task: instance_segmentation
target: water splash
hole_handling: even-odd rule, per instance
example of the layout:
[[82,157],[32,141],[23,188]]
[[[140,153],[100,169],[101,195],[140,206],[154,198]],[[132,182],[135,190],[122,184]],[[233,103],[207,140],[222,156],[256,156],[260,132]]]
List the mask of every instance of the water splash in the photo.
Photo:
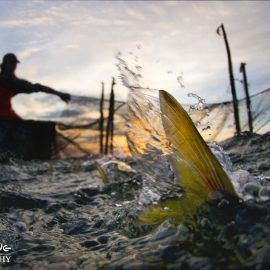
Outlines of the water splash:
[[[202,112],[202,116],[199,118],[202,120],[205,118],[208,119],[210,116],[209,109],[206,103],[205,99],[202,98],[198,95],[194,93],[188,93],[187,96],[193,98],[195,98],[196,102],[195,104],[189,106],[189,110],[188,111],[191,117],[194,115],[199,113],[200,115]],[[205,122],[207,123],[202,124],[202,122],[203,121],[197,120],[198,121],[194,121],[194,123],[197,128],[199,127],[199,131],[204,132],[208,131],[209,132],[211,131],[212,127],[212,123],[209,121]],[[210,136],[211,134],[212,133],[207,134]]]
[[[140,205],[156,204],[166,193],[170,196],[182,196],[182,190],[177,190],[175,183],[174,173],[170,163],[170,155],[173,151],[173,148],[167,140],[165,134],[162,124],[160,106],[158,96],[158,90],[149,88],[143,87],[143,79],[141,66],[135,65],[131,69],[128,62],[122,59],[122,54],[117,55],[118,64],[117,65],[123,85],[127,87],[130,91],[127,104],[127,128],[126,132],[130,150],[134,156],[140,160],[143,177],[143,186],[139,201]],[[234,186],[240,196],[245,200],[257,198],[255,200],[266,200],[269,193],[269,188],[255,179],[246,171],[234,171],[232,165],[230,158],[218,144],[212,142],[209,146],[225,170],[231,178]],[[188,110],[189,114],[201,113],[208,118],[209,110],[205,100],[195,93],[188,93],[188,97],[195,99],[196,103],[190,106]],[[210,121],[203,125],[199,119],[195,124],[204,132],[211,131],[212,126]]]
[[185,88],[185,86],[183,82],[183,73],[181,73],[181,74],[177,76],[177,80],[181,88]]
[[204,110],[205,106],[205,99],[202,98],[198,95],[194,93],[188,93],[187,95],[188,97],[192,97],[196,99],[197,101],[198,102],[194,105],[190,105],[189,109],[189,113],[194,111],[196,110],[200,111]]
[[140,72],[141,71],[140,69],[136,69],[135,71],[130,68],[127,63],[122,57],[122,53],[120,52],[118,52],[116,56],[116,60],[118,61],[116,64],[116,66],[120,74],[119,77],[123,85],[129,89],[133,88],[137,88],[141,87],[141,85],[140,81],[142,78],[142,76]]

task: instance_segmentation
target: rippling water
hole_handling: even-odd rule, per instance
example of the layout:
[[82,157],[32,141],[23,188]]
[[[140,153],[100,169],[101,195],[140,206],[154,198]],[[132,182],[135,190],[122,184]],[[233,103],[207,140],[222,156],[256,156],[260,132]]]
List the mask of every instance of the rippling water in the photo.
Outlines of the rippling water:
[[143,207],[151,201],[160,200],[162,195],[170,196],[168,185],[152,185],[146,177],[140,160],[130,158],[122,161],[100,160],[109,177],[109,184],[103,183],[96,169],[94,160],[74,160],[41,162],[35,161],[29,162],[15,161],[1,165],[0,198],[1,207],[0,220],[0,229],[1,241],[12,247],[11,257],[12,263],[0,264],[8,269],[180,269],[238,269],[242,267],[249,269],[266,269],[269,264],[268,256],[269,246],[270,205],[268,200],[264,202],[256,202],[250,190],[251,200],[234,208],[227,201],[219,203],[207,217],[198,215],[196,228],[187,224],[173,225],[167,221],[156,227],[136,224],[136,216]]

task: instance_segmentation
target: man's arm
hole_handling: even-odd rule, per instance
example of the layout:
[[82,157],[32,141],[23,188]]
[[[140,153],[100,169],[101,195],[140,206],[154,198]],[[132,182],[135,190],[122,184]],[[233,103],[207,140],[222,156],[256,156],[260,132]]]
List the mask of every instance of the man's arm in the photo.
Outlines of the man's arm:
[[71,98],[70,94],[57,91],[49,87],[41,85],[42,84],[35,84],[35,87],[40,90],[38,90],[38,91],[50,94],[56,95],[64,101],[67,102],[69,102]]
[[64,101],[67,102],[69,102],[71,98],[69,94],[57,91],[49,87],[39,84],[34,84],[22,79],[15,78],[11,83],[12,87],[16,92],[21,93],[27,93],[25,94],[37,92],[42,92],[50,94],[56,95]]

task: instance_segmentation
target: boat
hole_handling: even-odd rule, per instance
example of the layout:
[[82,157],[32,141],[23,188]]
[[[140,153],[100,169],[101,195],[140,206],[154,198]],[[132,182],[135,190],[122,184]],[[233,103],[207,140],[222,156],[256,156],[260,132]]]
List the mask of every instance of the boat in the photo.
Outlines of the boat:
[[50,121],[21,120],[5,119],[0,119],[0,161],[7,161],[11,159],[33,160],[34,159],[43,160],[50,159],[54,153],[56,146],[56,134],[55,123]]

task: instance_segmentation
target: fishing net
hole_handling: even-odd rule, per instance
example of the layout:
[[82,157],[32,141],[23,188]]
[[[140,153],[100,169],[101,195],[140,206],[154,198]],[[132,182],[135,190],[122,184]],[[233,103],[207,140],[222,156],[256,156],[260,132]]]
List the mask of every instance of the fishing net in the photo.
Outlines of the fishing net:
[[[81,96],[73,96],[69,104],[65,104],[56,97],[47,95],[41,95],[39,96],[34,96],[31,101],[27,95],[25,102],[23,98],[14,104],[17,112],[25,119],[48,121],[52,121],[56,123],[57,136],[57,147],[56,155],[61,158],[68,157],[79,157],[100,154],[100,99]],[[143,151],[146,147],[142,142],[147,142],[147,148],[151,146],[155,148],[156,144],[160,143],[160,136],[163,136],[162,132],[157,95],[158,91],[154,90],[137,88],[137,90],[144,91],[142,95],[131,96],[127,103],[118,101],[115,102],[113,150],[113,154],[117,156],[124,156],[131,155],[132,151]],[[234,117],[233,114],[233,106],[231,102],[227,102],[214,104],[203,104],[199,100],[197,104],[183,106],[189,113],[198,129],[206,141],[215,141],[220,142],[235,135]],[[251,102],[253,121],[253,129],[255,133],[263,134],[270,131],[270,88],[251,97]],[[249,130],[246,106],[246,99],[239,100],[239,109],[241,128],[242,132]],[[103,108],[104,117],[103,124],[103,147],[105,147],[106,141],[106,132],[108,120],[109,100],[105,98]]]
[[[209,104],[205,104],[203,109],[193,109],[190,111],[190,106],[186,105],[185,108],[189,111],[192,118],[205,140],[210,141],[215,141],[219,142],[234,136],[235,132],[234,117],[233,110],[233,106],[232,102],[223,102],[225,103]],[[251,106],[253,122],[253,130],[255,133],[262,134],[269,132],[270,128],[270,89],[269,89],[255,95],[251,96]],[[239,111],[241,131],[245,132],[249,131],[248,117],[246,103],[246,99],[240,99],[239,102]]]
[[[108,121],[109,109],[109,100],[104,98],[103,105],[103,132],[100,131],[100,99],[96,98],[81,96],[77,96],[73,95],[70,102],[67,105],[56,97],[49,95],[33,95],[33,97],[28,96],[26,97],[22,96],[14,105],[15,109],[23,119],[27,119],[43,121],[52,121],[56,123],[57,139],[55,153],[56,157],[64,158],[67,157],[80,157],[92,155],[96,155],[100,153],[100,143],[101,135],[102,133],[103,151],[105,151],[106,139],[106,133]],[[124,102],[116,101],[114,103],[114,136],[113,140],[114,152],[119,155],[125,155],[125,147],[121,145],[126,145],[124,129],[125,125],[124,112]],[[108,144],[110,147],[111,141],[111,137],[108,137]],[[108,149],[109,154],[111,149]]]

